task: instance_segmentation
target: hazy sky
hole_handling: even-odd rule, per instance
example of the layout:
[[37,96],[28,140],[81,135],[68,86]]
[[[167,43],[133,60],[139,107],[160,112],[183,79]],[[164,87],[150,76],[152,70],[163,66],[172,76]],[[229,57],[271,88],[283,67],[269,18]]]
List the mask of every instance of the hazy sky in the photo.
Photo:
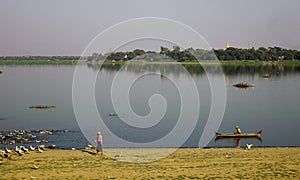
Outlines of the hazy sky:
[[299,9],[300,5],[300,0],[226,0],[221,1],[213,0],[131,0],[59,0],[0,0],[0,55],[80,55],[88,43],[99,33],[109,27],[119,22],[133,18],[146,17],[161,17],[173,19],[181,22],[193,28],[203,36],[213,48],[224,48],[227,40],[231,46],[238,47],[280,46],[285,48],[300,49],[300,13]]

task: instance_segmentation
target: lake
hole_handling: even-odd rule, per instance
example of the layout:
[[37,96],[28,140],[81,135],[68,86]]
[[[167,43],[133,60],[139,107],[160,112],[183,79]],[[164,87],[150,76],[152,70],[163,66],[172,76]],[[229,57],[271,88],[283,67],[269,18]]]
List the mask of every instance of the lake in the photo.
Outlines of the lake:
[[[88,142],[86,138],[91,142],[98,129],[102,131],[105,147],[138,147],[143,146],[148,147],[149,143],[168,137],[167,141],[163,141],[156,147],[177,147],[177,141],[184,141],[181,147],[198,147],[200,139],[211,110],[212,93],[209,81],[222,81],[220,72],[208,78],[200,65],[146,65],[134,64],[125,66],[108,64],[102,66],[95,64],[83,64],[76,67],[82,72],[81,76],[87,81],[90,81],[89,77],[96,76],[95,87],[93,91],[87,88],[85,93],[79,95],[82,100],[84,116],[88,118],[79,122],[74,111],[72,96],[72,86],[74,73],[76,66],[72,65],[1,65],[0,70],[4,72],[0,76],[0,130],[4,136],[8,134],[7,130],[22,129],[36,130],[43,129],[55,130],[53,135],[43,136],[37,131],[31,133],[38,136],[28,143],[36,145],[36,140],[47,140],[47,144],[56,144],[59,148],[85,147]],[[299,94],[300,84],[300,66],[257,66],[253,65],[249,66],[240,65],[238,66],[223,66],[226,91],[226,102],[225,111],[220,126],[216,125],[216,130],[208,132],[212,138],[216,131],[224,133],[233,133],[235,125],[239,125],[243,132],[256,132],[263,129],[262,140],[254,139],[241,139],[241,145],[251,143],[257,146],[300,146],[300,141],[296,139],[300,136],[300,98]],[[236,141],[232,139],[218,140],[211,138],[206,147],[234,146]],[[91,107],[83,105],[90,94],[95,96],[96,107],[100,117],[103,122],[99,123],[97,117],[93,115]],[[196,118],[193,113],[198,104],[193,104],[195,97],[191,86],[192,82],[196,85],[200,103],[199,114],[194,125],[190,119]],[[121,109],[117,110],[114,103],[123,103],[123,96],[128,98],[133,114]],[[169,138],[169,133],[178,126],[178,118],[181,114],[182,106],[186,102],[182,118],[184,119],[183,128]],[[256,85],[252,88],[240,89],[231,86],[239,82],[246,82]],[[39,109],[29,109],[33,105],[53,105],[57,108],[43,110]],[[129,93],[123,87],[129,86],[127,82],[135,78],[134,84],[130,85]],[[207,69],[214,71],[220,71],[214,65],[207,65]],[[269,74],[272,78],[262,78],[263,74]],[[147,117],[152,111],[157,113],[147,119]],[[67,133],[63,133],[64,128],[71,131]],[[147,74],[136,78],[142,72]],[[122,139],[121,143],[115,139]],[[0,148],[7,145],[0,144]],[[158,111],[164,111],[163,115]],[[180,91],[180,87],[185,89]]]

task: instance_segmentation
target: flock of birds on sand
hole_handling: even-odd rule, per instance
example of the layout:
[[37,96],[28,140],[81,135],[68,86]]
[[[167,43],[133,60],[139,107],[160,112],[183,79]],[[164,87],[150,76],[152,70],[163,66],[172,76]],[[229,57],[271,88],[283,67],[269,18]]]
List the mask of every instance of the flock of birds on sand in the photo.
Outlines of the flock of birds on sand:
[[[3,162],[4,157],[5,158],[10,159],[13,155],[17,156],[21,156],[25,154],[29,154],[31,152],[41,153],[45,151],[45,145],[41,145],[40,143],[48,143],[49,141],[44,139],[42,140],[38,140],[38,133],[40,138],[43,136],[51,135],[56,131],[52,130],[33,130],[35,131],[29,130],[11,130],[9,131],[4,131],[0,132],[0,144],[5,145],[11,146],[18,145],[13,148],[8,149],[10,148],[5,147],[1,150],[0,155],[0,166]],[[56,144],[51,144],[46,148],[52,149],[56,148]],[[26,147],[23,145],[27,144],[30,144],[35,143],[35,147],[32,145]],[[66,133],[70,131],[68,130],[64,130],[62,131]]]
[[13,149],[9,149],[6,147],[1,151],[0,156],[0,164],[4,163],[2,162],[3,158],[11,159],[11,156],[15,155],[16,156],[21,156],[25,154],[30,154],[30,152],[32,152],[41,153],[45,151],[45,146],[43,145],[39,145],[41,146],[33,147],[31,144],[30,147],[26,148],[25,146],[17,146]]
[[[0,165],[2,165],[4,159],[11,159],[12,156],[22,156],[26,154],[30,154],[32,152],[38,153],[42,153],[47,149],[45,148],[51,149],[55,149],[56,145],[55,144],[51,144],[46,147],[43,143],[48,143],[49,145],[49,141],[42,137],[44,137],[50,135],[51,135],[57,132],[56,130],[12,130],[8,131],[0,131],[0,144],[4,148],[0,149]],[[89,143],[85,149],[91,149],[94,147],[90,144]],[[66,129],[67,130],[63,130],[64,133],[67,133],[71,131]],[[9,146],[10,148],[5,147],[5,146]],[[72,148],[73,151],[76,148]]]

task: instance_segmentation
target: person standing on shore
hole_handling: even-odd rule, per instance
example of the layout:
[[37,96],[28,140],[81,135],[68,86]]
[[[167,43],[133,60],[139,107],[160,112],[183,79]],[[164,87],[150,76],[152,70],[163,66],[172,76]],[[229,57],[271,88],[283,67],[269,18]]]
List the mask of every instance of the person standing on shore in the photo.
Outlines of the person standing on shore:
[[97,134],[97,139],[94,141],[97,142],[96,153],[96,155],[98,155],[100,151],[101,155],[103,155],[103,148],[102,150],[103,144],[103,139],[100,131],[98,131]]

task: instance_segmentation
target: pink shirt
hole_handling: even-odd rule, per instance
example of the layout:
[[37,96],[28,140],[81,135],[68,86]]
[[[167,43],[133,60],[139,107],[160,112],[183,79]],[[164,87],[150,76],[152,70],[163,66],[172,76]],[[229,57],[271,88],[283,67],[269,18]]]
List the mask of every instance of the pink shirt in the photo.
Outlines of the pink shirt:
[[102,144],[102,135],[101,134],[97,136],[97,142]]

